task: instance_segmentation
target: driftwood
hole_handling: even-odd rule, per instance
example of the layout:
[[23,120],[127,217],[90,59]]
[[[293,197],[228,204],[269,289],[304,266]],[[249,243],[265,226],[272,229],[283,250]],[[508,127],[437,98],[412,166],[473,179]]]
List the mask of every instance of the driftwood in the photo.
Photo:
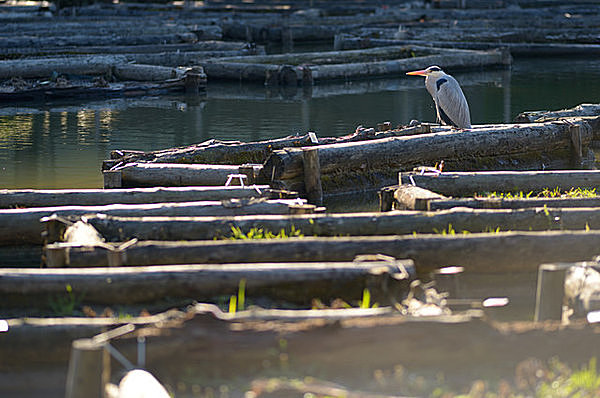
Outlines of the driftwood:
[[313,212],[316,206],[303,204],[306,202],[298,199],[275,199],[271,200],[259,199],[233,199],[226,201],[206,201],[171,203],[141,204],[117,204],[101,206],[66,206],[0,210],[0,245],[29,244],[39,244],[43,242],[41,234],[43,227],[39,219],[55,214],[62,217],[92,213],[102,213],[111,215],[132,216],[139,216],[178,215],[182,216],[219,215],[264,214],[285,214],[309,212]]
[[[586,121],[577,121],[569,123],[552,122],[526,125],[476,126],[472,130],[458,131],[447,128],[435,128],[436,133],[405,137],[397,137],[337,145],[324,145],[319,147],[319,154],[322,177],[323,192],[345,189],[350,185],[361,186],[365,182],[358,182],[352,177],[369,178],[379,183],[389,179],[400,170],[408,170],[421,165],[433,165],[444,159],[446,170],[461,169],[466,170],[475,168],[480,169],[489,167],[502,168],[541,168],[546,162],[544,158],[551,155],[555,159],[579,159],[574,152],[585,152],[592,138],[592,129]],[[265,162],[263,171],[265,177],[289,189],[303,191],[302,170],[302,150],[297,147],[274,151]],[[573,151],[572,136],[577,134],[579,146]]]
[[248,233],[252,228],[259,228],[276,233],[283,230],[290,234],[293,229],[299,231],[305,236],[359,236],[392,235],[419,233],[442,233],[450,228],[458,233],[467,232],[514,231],[573,230],[600,229],[600,211],[593,207],[585,208],[559,208],[545,207],[517,209],[472,209],[462,207],[430,213],[407,211],[397,211],[382,213],[325,214],[275,216],[197,217],[142,217],[86,216],[86,220],[92,225],[109,241],[127,241],[134,238],[141,240],[207,240],[231,236],[232,226]]
[[595,189],[600,187],[600,170],[556,170],[554,171],[498,171],[425,173],[413,172],[401,173],[401,184],[414,184],[419,187],[447,196],[461,197],[494,192],[499,193],[517,193],[522,192],[525,196],[532,191],[534,195],[547,189],[551,191],[557,189],[563,192],[568,191],[573,188],[582,188]]
[[466,271],[487,273],[510,272],[530,272],[536,270],[539,264],[560,261],[578,261],[593,257],[599,252],[600,232],[594,231],[503,232],[487,234],[444,235],[432,236],[391,236],[312,238],[230,241],[197,241],[177,242],[143,241],[133,243],[126,248],[116,252],[105,247],[80,247],[65,243],[48,244],[45,249],[46,257],[60,259],[54,266],[105,266],[110,262],[124,265],[255,262],[286,261],[350,261],[357,255],[379,253],[399,258],[413,258],[418,273],[426,274],[438,268],[453,265],[463,266]]
[[288,147],[299,147],[337,143],[355,142],[364,140],[396,136],[413,135],[431,132],[431,126],[424,123],[420,125],[385,131],[377,132],[373,129],[357,128],[353,134],[341,137],[316,137],[312,138],[310,133],[302,135],[254,142],[249,142],[209,140],[205,142],[188,146],[148,152],[121,150],[111,150],[111,159],[103,162],[103,169],[107,170],[119,163],[127,163],[139,161],[159,163],[191,163],[224,164],[263,163],[271,151]]
[[[232,185],[251,185],[259,182],[256,178],[263,166],[258,165],[248,165],[236,166],[224,165],[194,164],[136,163],[129,163],[104,172],[105,178],[104,188],[136,187],[171,186],[225,186],[228,181]],[[230,175],[239,176],[235,178]]]
[[246,187],[237,186],[219,187],[164,187],[148,188],[114,189],[109,190],[99,189],[72,189],[50,190],[0,190],[0,208],[21,208],[76,205],[104,205],[118,203],[124,204],[174,202],[207,201],[234,199],[261,198],[283,198],[287,199],[297,197],[295,193],[270,189],[266,184]]
[[120,304],[147,303],[168,297],[201,300],[209,300],[218,296],[237,294],[241,280],[245,280],[245,294],[247,298],[266,297],[276,300],[284,300],[297,303],[310,304],[311,299],[317,298],[327,302],[336,298],[352,301],[361,300],[363,289],[369,288],[374,300],[389,302],[390,294],[398,294],[393,299],[401,301],[408,291],[408,285],[414,274],[413,261],[407,260],[338,263],[281,263],[259,264],[185,265],[172,265],[145,267],[117,267],[86,269],[77,268],[61,269],[0,269],[0,292],[3,298],[2,306],[13,306],[25,302],[34,303],[37,298],[64,294],[66,284],[71,285],[73,295],[81,296],[84,303],[115,305]]

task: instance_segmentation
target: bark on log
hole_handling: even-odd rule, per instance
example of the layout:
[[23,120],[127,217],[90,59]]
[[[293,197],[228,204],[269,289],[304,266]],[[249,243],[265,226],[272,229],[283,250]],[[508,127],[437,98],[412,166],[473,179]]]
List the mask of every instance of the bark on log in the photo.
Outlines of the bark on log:
[[271,151],[288,147],[301,147],[315,145],[323,145],[333,143],[356,142],[371,139],[398,136],[423,134],[431,132],[431,126],[426,124],[415,126],[380,132],[376,132],[372,129],[358,129],[352,134],[341,137],[317,137],[318,143],[314,143],[308,133],[300,136],[290,136],[276,139],[254,142],[244,143],[237,141],[227,141],[211,140],[198,144],[188,146],[148,152],[121,150],[111,150],[111,161],[103,165],[103,169],[111,168],[116,162],[129,163],[139,161],[162,163],[187,163],[228,164],[263,163]]
[[[121,187],[144,187],[161,186],[165,187],[172,186],[225,186],[229,179],[229,175],[244,175],[246,178],[241,177],[237,178],[231,178],[230,185],[251,185],[258,182],[255,178],[262,166],[257,165],[249,167],[245,166],[218,165],[202,164],[192,164],[188,165],[182,164],[148,163],[131,163],[112,169],[111,172],[121,172]],[[243,178],[243,182],[239,181]]]
[[[491,164],[499,168],[506,158],[525,159],[534,157],[539,169],[544,162],[543,157],[547,155],[571,157],[571,143],[570,124],[550,122],[528,125],[483,126],[464,131],[457,131],[446,128],[436,129],[437,133],[405,137],[396,137],[355,143],[324,145],[319,147],[321,171],[324,192],[329,191],[344,183],[343,179],[358,173],[375,177],[384,174],[390,177],[392,173],[424,165],[432,165],[444,159],[446,170],[468,169],[478,165],[479,169]],[[265,178],[284,181],[302,177],[302,150],[294,147],[274,151],[265,162],[263,171]],[[583,146],[587,146],[592,140],[592,128],[584,121],[577,121],[573,123],[581,126]],[[516,166],[511,162],[511,169]]]
[[64,74],[87,75],[110,75],[112,66],[118,64],[124,64],[128,61],[124,56],[118,55],[108,55],[106,56],[94,56],[72,57],[37,59],[30,59],[10,60],[0,61],[0,78],[7,79],[13,77],[29,78],[46,77],[50,77],[53,72]]
[[[256,262],[313,261],[348,261],[361,254],[383,254],[398,258],[409,258],[414,260],[417,272],[424,275],[438,268],[453,265],[463,266],[467,272],[495,273],[504,272],[533,272],[541,263],[577,261],[591,258],[599,253],[600,231],[574,232],[504,232],[488,234],[445,235],[433,236],[385,236],[363,237],[311,238],[273,240],[161,242],[155,241],[138,242],[121,252],[122,265]],[[75,247],[65,243],[46,245],[46,250],[64,250],[67,263],[73,266],[103,266],[107,264],[107,248]]]
[[132,216],[146,216],[173,215],[187,216],[216,215],[269,214],[277,214],[308,213],[314,211],[315,206],[302,204],[306,201],[280,199],[276,200],[252,199],[248,200],[238,199],[233,199],[225,202],[209,201],[148,204],[118,204],[102,206],[71,206],[0,210],[0,245],[10,245],[30,243],[37,244],[42,243],[42,236],[43,226],[40,222],[41,218],[54,214],[63,217],[93,213],[102,213],[111,215]]
[[232,227],[240,228],[244,233],[256,227],[273,232],[299,230],[305,236],[355,236],[396,235],[418,233],[439,233],[446,230],[450,227],[459,233],[463,231],[474,232],[506,231],[585,230],[587,225],[590,229],[600,229],[600,211],[593,207],[585,208],[561,208],[543,207],[520,209],[470,209],[462,207],[431,212],[395,211],[383,213],[321,214],[281,216],[192,217],[118,217],[108,216],[86,217],[87,221],[91,224],[109,241],[127,241],[133,238],[141,240],[208,240],[230,236]]
[[456,199],[451,199],[433,200],[428,203],[428,210],[432,211],[436,211],[461,207],[477,209],[507,209],[546,208],[580,208],[596,207],[600,206],[600,198],[547,198],[516,199],[494,198],[460,198]]
[[266,198],[274,199],[278,198],[289,199],[297,197],[295,193],[270,189],[268,185],[258,185],[247,187],[236,186],[220,187],[162,187],[148,188],[114,189],[109,190],[99,189],[29,190],[0,190],[0,209],[77,205],[105,205],[117,203],[130,204],[173,202],[208,201],[233,199]]
[[524,196],[531,192],[536,194],[546,189],[553,190],[557,189],[563,192],[568,191],[573,188],[579,188],[600,189],[600,170],[557,170],[553,171],[494,171],[472,172],[444,172],[437,174],[421,174],[417,172],[401,173],[401,184],[410,184],[414,181],[417,186],[447,196],[462,197],[494,192],[501,193],[516,193],[523,192]]
[[[328,301],[337,298],[352,301],[360,300],[364,288],[369,288],[375,300],[389,302],[388,295],[394,288],[399,295],[396,300],[401,301],[414,274],[412,260],[385,261],[330,263],[317,263],[223,264],[219,265],[173,265],[142,267],[77,268],[63,269],[0,269],[0,292],[3,298],[3,305],[14,305],[21,301],[35,302],[35,298],[64,294],[66,284],[71,286],[73,294],[81,296],[83,302],[108,305],[146,303],[171,297],[199,300],[209,300],[218,296],[237,294],[241,280],[246,280],[245,297],[267,297],[277,300],[285,300],[296,303],[309,304],[314,297]],[[384,283],[391,283],[389,292],[383,292]]]

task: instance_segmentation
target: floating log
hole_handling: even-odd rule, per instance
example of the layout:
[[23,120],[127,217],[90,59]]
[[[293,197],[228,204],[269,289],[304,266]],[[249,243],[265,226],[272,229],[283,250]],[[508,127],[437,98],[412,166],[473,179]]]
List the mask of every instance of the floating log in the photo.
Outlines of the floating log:
[[276,233],[284,229],[288,234],[293,230],[299,231],[305,236],[359,236],[392,235],[419,233],[441,233],[448,230],[449,226],[458,233],[467,232],[514,231],[575,230],[600,229],[600,212],[597,208],[559,208],[545,207],[514,209],[473,209],[461,207],[431,212],[398,211],[378,213],[289,215],[217,217],[121,217],[99,215],[95,216],[88,215],[85,220],[94,226],[108,241],[127,241],[134,238],[141,240],[207,240],[231,236],[231,227],[238,228],[245,233],[255,227]]
[[354,133],[343,137],[311,137],[310,133],[302,135],[255,142],[244,143],[237,141],[221,141],[212,139],[198,144],[188,146],[148,152],[123,150],[111,150],[111,159],[103,162],[103,170],[109,169],[120,163],[129,163],[139,161],[161,163],[191,163],[226,164],[263,163],[271,151],[288,147],[300,147],[336,143],[355,142],[370,139],[398,136],[422,134],[431,132],[431,126],[424,123],[420,125],[379,132],[372,129],[357,128]]
[[[295,85],[302,84],[312,85],[316,81],[342,79],[357,79],[378,76],[399,75],[411,70],[422,68],[432,64],[442,64],[449,68],[455,67],[468,68],[487,66],[505,66],[511,63],[508,53],[501,51],[481,51],[442,49],[423,47],[390,46],[388,47],[334,52],[293,54],[289,55],[255,56],[228,58],[222,58],[200,62],[210,79],[218,79],[242,81],[247,80],[261,81],[267,84]],[[424,55],[412,57],[415,52]],[[321,59],[322,65],[312,59]]]
[[296,198],[297,194],[292,192],[273,190],[267,185],[254,185],[250,186],[175,187],[166,187],[115,189],[108,190],[100,189],[69,189],[47,190],[0,190],[0,208],[20,208],[58,206],[77,205],[83,206],[87,205],[130,204],[154,203],[169,202],[212,201],[218,200],[255,198],[284,199]]
[[419,187],[447,196],[462,197],[488,193],[517,193],[522,192],[524,196],[530,193],[537,194],[547,189],[551,191],[558,189],[561,193],[576,188],[600,190],[600,170],[544,170],[542,171],[498,171],[429,173],[411,172],[401,173],[401,184],[414,184]]
[[285,214],[311,212],[315,210],[315,206],[306,204],[301,199],[269,199],[233,199],[226,201],[205,201],[170,203],[144,204],[116,204],[101,206],[66,206],[0,210],[0,245],[31,244],[42,244],[42,236],[43,226],[40,222],[41,218],[55,214],[61,217],[94,213],[102,213],[111,215],[132,216],[139,216],[178,215],[182,216],[219,215],[264,214]]
[[451,48],[483,51],[498,48],[503,48],[508,50],[513,57],[526,56],[569,56],[596,55],[600,54],[600,46],[596,44],[586,44],[572,43],[568,44],[556,43],[532,43],[504,42],[500,43],[493,41],[455,41],[433,40],[403,40],[381,38],[361,37],[357,37],[347,33],[343,33],[335,35],[334,44],[334,50],[351,50],[365,48],[404,45],[428,45],[440,48]]
[[[66,285],[70,285],[74,295],[86,303],[111,305],[148,303],[168,297],[198,300],[209,300],[219,296],[237,294],[241,280],[245,280],[245,295],[250,298],[265,297],[275,300],[282,300],[309,305],[312,299],[317,298],[326,302],[338,298],[349,301],[358,301],[362,296],[363,289],[369,288],[373,299],[381,303],[389,302],[391,292],[399,295],[393,299],[401,301],[408,292],[408,286],[414,275],[414,268],[411,260],[396,260],[392,261],[377,261],[334,263],[285,263],[198,265],[173,265],[142,267],[77,268],[61,269],[0,269],[0,289],[3,299],[3,306],[13,306],[34,303],[42,297],[64,295]],[[382,291],[387,282],[389,291]]]
[[579,117],[594,117],[600,116],[600,104],[588,104],[584,103],[573,108],[554,111],[531,111],[523,112],[516,116],[515,122],[525,123],[542,122],[564,118]]
[[[240,166],[199,164],[175,164],[153,163],[129,163],[104,172],[105,178],[104,188],[137,187],[147,187],[160,186],[164,187],[175,186],[225,186],[228,181],[232,185],[251,185],[259,182],[256,177],[262,169],[262,165],[244,165]],[[116,181],[114,174],[118,174]],[[239,177],[230,177],[232,175]]]
[[[136,242],[125,249],[117,252],[120,257],[120,265],[182,264],[197,263],[274,262],[295,261],[350,261],[357,255],[379,253],[399,258],[413,258],[418,273],[426,274],[438,268],[453,265],[463,266],[466,271],[486,273],[511,272],[532,272],[541,264],[556,261],[579,261],[597,255],[600,242],[600,231],[591,231],[501,232],[495,233],[428,236],[384,236],[362,237],[307,238],[229,241],[196,241],[176,242],[144,241]],[[54,257],[64,259],[64,263],[52,266],[107,266],[109,256],[116,251],[103,247],[78,247],[64,242],[46,245],[45,252],[61,252]]]
[[[552,122],[522,125],[480,126],[464,131],[458,131],[447,128],[434,128],[435,133],[403,137],[396,137],[353,143],[324,145],[319,147],[319,155],[324,193],[364,185],[355,180],[368,177],[377,182],[388,180],[398,171],[407,170],[425,164],[433,165],[444,159],[446,170],[490,167],[501,168],[541,168],[545,161],[546,156],[565,159],[571,162],[573,157],[572,142],[573,126],[579,126],[579,134],[582,147],[586,148],[592,138],[592,129],[584,120],[567,123]],[[263,171],[265,177],[278,184],[289,189],[303,191],[302,170],[302,150],[298,148],[287,148],[273,151],[265,163]]]

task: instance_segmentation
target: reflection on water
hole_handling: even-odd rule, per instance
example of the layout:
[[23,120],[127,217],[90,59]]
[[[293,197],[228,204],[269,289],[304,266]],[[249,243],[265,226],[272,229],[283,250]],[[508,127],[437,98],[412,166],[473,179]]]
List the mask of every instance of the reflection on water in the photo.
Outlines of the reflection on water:
[[[38,188],[99,187],[103,184],[99,166],[112,149],[154,150],[200,142],[212,138],[227,140],[257,140],[313,131],[321,136],[349,134],[359,125],[372,126],[381,121],[391,121],[393,125],[409,123],[411,119],[435,121],[433,104],[420,78],[402,77],[397,79],[381,79],[286,89],[234,84],[211,84],[204,98],[190,98],[175,96],[127,100],[121,99],[82,104],[24,104],[0,106],[0,188]],[[576,60],[564,58],[548,60],[517,60],[511,71],[492,71],[456,74],[470,103],[473,123],[509,122],[518,113],[525,110],[556,109],[570,107],[585,102],[599,102],[600,82],[600,60]]]

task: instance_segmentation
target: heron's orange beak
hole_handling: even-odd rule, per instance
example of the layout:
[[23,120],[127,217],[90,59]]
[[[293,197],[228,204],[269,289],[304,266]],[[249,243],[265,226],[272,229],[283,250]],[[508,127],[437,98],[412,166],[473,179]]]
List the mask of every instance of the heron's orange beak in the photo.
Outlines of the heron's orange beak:
[[419,70],[415,71],[407,72],[406,75],[414,75],[425,76],[427,75],[427,71],[425,70]]

